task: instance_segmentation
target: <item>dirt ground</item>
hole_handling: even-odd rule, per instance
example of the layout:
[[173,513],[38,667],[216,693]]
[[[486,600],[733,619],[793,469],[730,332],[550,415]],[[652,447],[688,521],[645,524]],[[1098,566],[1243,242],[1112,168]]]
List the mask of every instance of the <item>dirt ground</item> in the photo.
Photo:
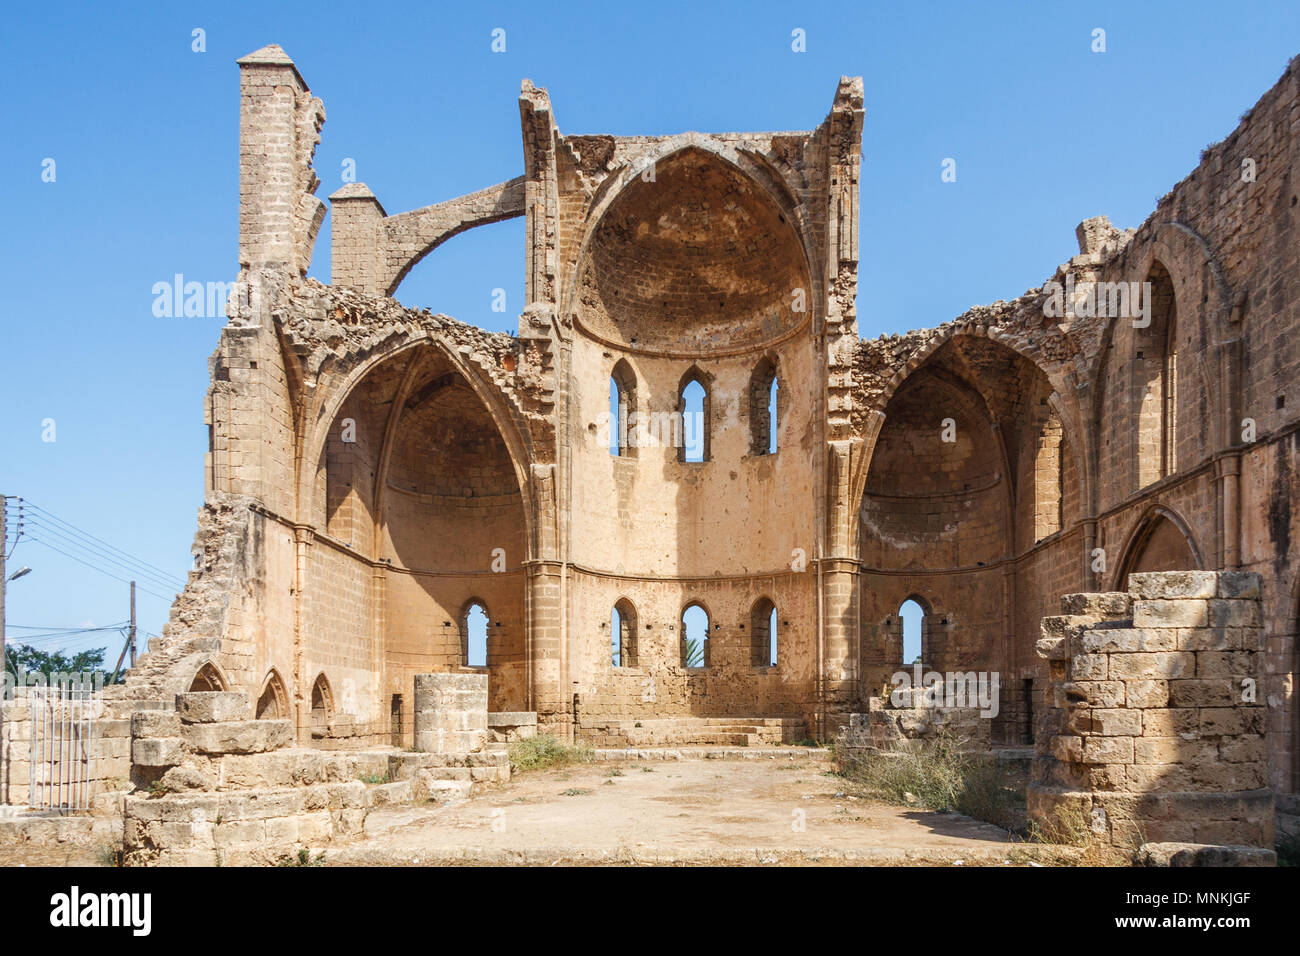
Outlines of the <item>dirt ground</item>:
[[397,806],[379,809],[368,815],[363,838],[326,849],[326,865],[548,864],[809,865],[1021,865],[1037,854],[1001,829],[955,814],[914,811],[845,793],[843,780],[828,773],[828,762],[798,751],[791,755],[744,760],[634,761],[588,764],[522,774],[488,792],[443,805]]

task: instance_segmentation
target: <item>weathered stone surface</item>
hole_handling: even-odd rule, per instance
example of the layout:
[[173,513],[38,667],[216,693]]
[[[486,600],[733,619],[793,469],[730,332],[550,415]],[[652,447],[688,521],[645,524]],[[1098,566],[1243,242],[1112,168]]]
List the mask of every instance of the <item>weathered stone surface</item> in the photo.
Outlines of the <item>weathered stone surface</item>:
[[179,717],[175,712],[145,711],[132,713],[130,720],[130,732],[132,737],[179,737],[181,733],[181,722]]
[[132,743],[132,760],[134,764],[144,767],[170,767],[182,763],[184,756],[184,744],[180,738],[135,738]]
[[248,697],[242,693],[222,692],[191,692],[176,695],[176,709],[181,720],[188,724],[238,721],[250,719],[251,714]]
[[188,724],[184,729],[185,740],[194,750],[208,754],[250,754],[273,750],[287,745],[292,738],[291,724],[286,720],[243,720],[237,721]]
[[[1087,812],[1098,836],[1120,847],[1142,839],[1150,844],[1205,843],[1268,847],[1273,840],[1275,810],[1267,783],[1268,751],[1262,734],[1264,709],[1247,690],[1261,663],[1257,627],[1259,598],[1217,599],[1219,593],[1251,594],[1255,584],[1240,576],[1222,582],[1216,572],[1153,573],[1131,576],[1134,622],[1099,619],[1079,627],[1067,639],[1084,652],[1052,664],[1052,713],[1040,724],[1047,732],[1039,739],[1029,797],[1030,816],[1044,827],[1062,810]],[[1157,865],[1217,859],[1212,853],[1156,848]],[[1218,605],[1244,608],[1220,614]],[[1135,626],[1143,615],[1148,626]],[[1093,679],[1104,672],[1110,680]]]
[[1271,849],[1250,846],[1210,845],[1173,842],[1169,843],[1147,843],[1141,847],[1138,857],[1139,865],[1157,867],[1268,867],[1275,866],[1277,862],[1276,852]]

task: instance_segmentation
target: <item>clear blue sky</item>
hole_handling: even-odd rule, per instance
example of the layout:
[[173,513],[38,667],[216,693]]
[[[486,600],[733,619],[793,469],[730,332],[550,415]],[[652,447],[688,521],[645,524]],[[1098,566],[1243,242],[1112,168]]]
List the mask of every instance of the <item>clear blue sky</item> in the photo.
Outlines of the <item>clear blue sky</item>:
[[[6,10],[0,47],[5,92],[0,170],[10,188],[0,246],[5,291],[0,342],[0,491],[23,497],[179,578],[185,574],[202,488],[206,368],[222,319],[154,318],[152,286],[178,273],[197,281],[231,280],[236,268],[238,57],[273,41],[285,47],[329,113],[316,161],[323,198],[340,186],[341,163],[349,157],[391,214],[501,182],[523,171],[516,99],[522,77],[549,88],[558,124],[567,133],[661,134],[677,132],[811,129],[825,116],[840,74],[863,74],[866,94],[859,319],[863,336],[936,325],[979,303],[1012,297],[1043,281],[1075,249],[1074,225],[1103,212],[1119,226],[1139,225],[1163,193],[1193,168],[1203,147],[1224,137],[1300,49],[1300,5],[1294,3],[1025,3],[990,4],[430,4],[345,3],[133,5],[22,4]],[[523,292],[523,223],[515,220],[458,236],[416,267],[397,297],[493,329],[514,330]],[[126,618],[126,587],[35,544],[23,544],[12,561],[35,569],[8,589],[10,625],[105,625]],[[156,634],[166,619],[168,602],[141,594],[141,624]],[[317,245],[312,275],[329,276],[329,219]],[[957,183],[941,183],[940,163],[957,159]],[[506,53],[491,53],[491,30],[506,29]],[[494,288],[507,290],[507,313],[490,311]],[[807,52],[791,52],[791,30],[806,31]],[[193,28],[206,30],[206,53],[191,52]],[[1089,49],[1097,26],[1106,30],[1106,53]],[[56,160],[56,182],[41,182],[45,158]],[[55,419],[55,442],[41,442],[46,418]]]

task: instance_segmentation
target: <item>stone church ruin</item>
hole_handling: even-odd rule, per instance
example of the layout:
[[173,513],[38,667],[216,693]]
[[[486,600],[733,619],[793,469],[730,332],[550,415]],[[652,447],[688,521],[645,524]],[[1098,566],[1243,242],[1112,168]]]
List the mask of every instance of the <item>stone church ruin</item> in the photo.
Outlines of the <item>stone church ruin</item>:
[[[1000,699],[982,734],[989,747],[1038,747],[1030,810],[1077,803],[1108,827],[1136,819],[1150,840],[1265,847],[1298,806],[1296,654],[1300,588],[1300,58],[1136,230],[1093,217],[1077,226],[1079,253],[1025,295],[974,309],[935,328],[863,341],[856,320],[863,82],[842,77],[823,121],[809,132],[619,136],[562,134],[547,91],[525,80],[518,100],[524,159],[518,178],[415,210],[388,212],[380,184],[350,183],[330,196],[331,284],[306,277],[326,208],[312,164],[326,112],[288,56],[274,44],[240,59],[239,276],[210,370],[206,488],[190,576],[165,628],[114,700],[141,782],[188,766],[189,796],[217,821],[222,779],[295,790],[295,798],[248,833],[322,834],[355,825],[345,761],[378,760],[413,792],[504,773],[486,742],[528,730],[608,748],[828,740],[881,704],[904,661],[902,604],[921,606],[921,663],[926,671],[997,673]],[[468,228],[512,218],[524,219],[526,298],[516,335],[485,331],[391,298],[416,263]],[[166,817],[128,798],[126,816],[143,862],[167,854]],[[486,659],[470,659],[471,619],[486,620]],[[270,758],[296,753],[298,777]]]

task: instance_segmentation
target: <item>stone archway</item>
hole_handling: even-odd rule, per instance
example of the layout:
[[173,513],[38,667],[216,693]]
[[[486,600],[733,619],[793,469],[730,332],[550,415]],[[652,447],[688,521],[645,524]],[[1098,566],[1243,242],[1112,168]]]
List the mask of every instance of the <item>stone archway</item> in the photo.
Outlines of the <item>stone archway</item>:
[[1126,590],[1128,577],[1131,573],[1204,569],[1204,564],[1191,532],[1181,517],[1169,509],[1157,507],[1147,513],[1138,523],[1128,542],[1114,582],[1114,590]]
[[471,597],[492,611],[488,668],[491,704],[493,710],[525,710],[526,564],[529,556],[528,509],[517,463],[491,409],[457,361],[436,346],[403,350],[369,368],[337,406],[317,459],[312,524],[382,569],[382,579],[373,585],[374,628],[381,628],[382,670],[387,695],[404,693],[415,674],[460,669],[465,662],[460,613]]

